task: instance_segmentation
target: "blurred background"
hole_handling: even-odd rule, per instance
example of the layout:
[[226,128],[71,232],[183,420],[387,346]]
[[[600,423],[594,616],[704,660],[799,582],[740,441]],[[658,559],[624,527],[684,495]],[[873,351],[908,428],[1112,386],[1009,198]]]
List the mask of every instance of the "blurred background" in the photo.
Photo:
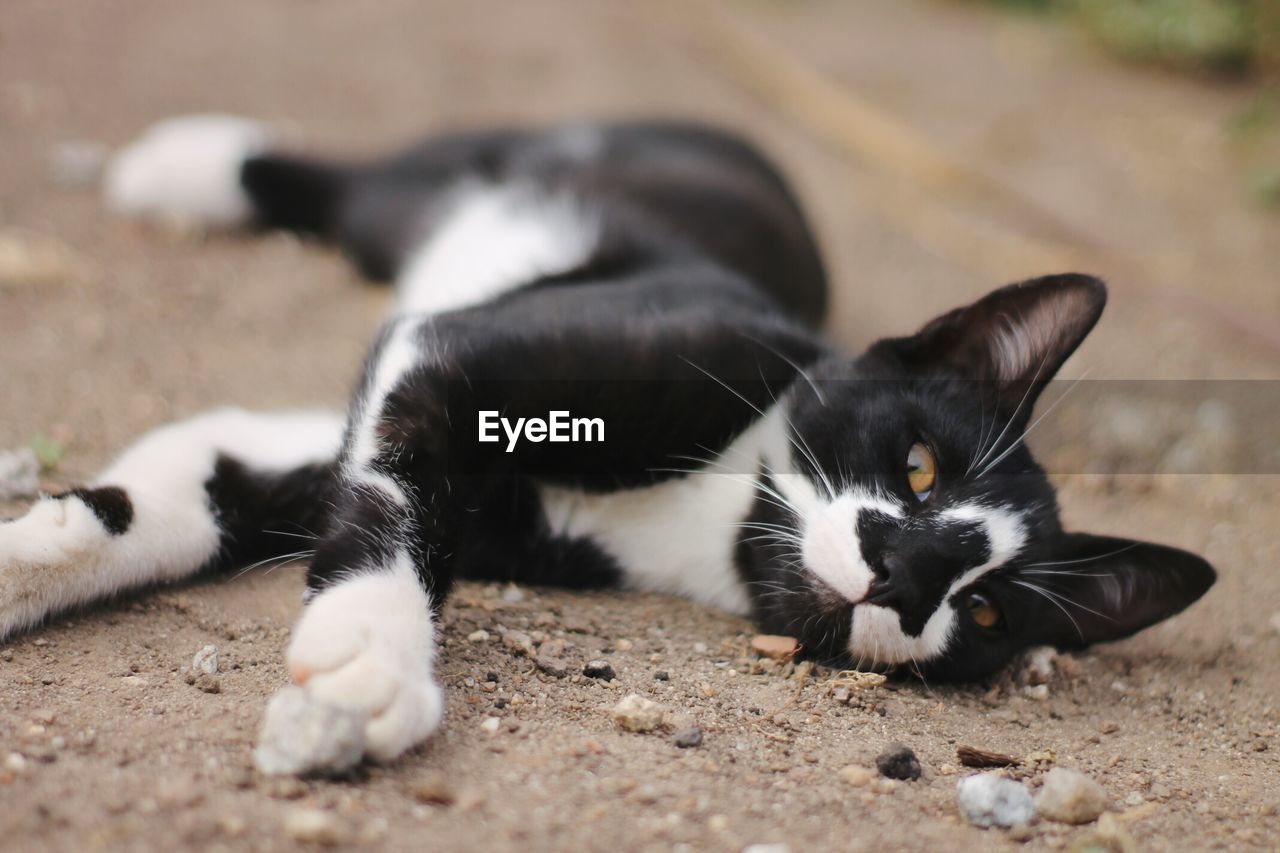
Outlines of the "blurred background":
[[[834,287],[829,333],[853,350],[1022,277],[1074,269],[1102,275],[1112,286],[1108,314],[1064,375],[1086,379],[1032,437],[1059,482],[1068,526],[1167,541],[1205,554],[1223,573],[1218,587],[1190,613],[1084,662],[1086,677],[1058,704],[1000,710],[1018,720],[1048,713],[1115,791],[1159,798],[1147,788],[1156,777],[1175,797],[1142,831],[1164,850],[1274,842],[1275,802],[1259,804],[1258,790],[1277,790],[1276,697],[1280,688],[1280,546],[1274,533],[1280,483],[1280,2],[1276,0],[538,0],[381,0],[224,0],[204,2],[4,0],[0,8],[0,450],[31,450],[40,467],[26,494],[83,481],[144,429],[221,404],[263,408],[343,404],[390,297],[386,289],[360,284],[341,258],[291,237],[177,233],[109,217],[96,192],[97,169],[108,154],[160,118],[192,112],[231,112],[278,123],[301,148],[346,156],[378,155],[441,129],[596,117],[677,116],[727,124],[755,138],[794,180],[827,252]],[[112,692],[127,656],[167,673],[165,630],[198,649],[206,625],[238,627],[242,658],[274,662],[297,604],[297,575],[275,574],[177,599],[167,629],[131,610],[48,635],[84,652],[85,683]],[[66,695],[63,716],[107,714],[92,724],[155,739],[143,700],[86,704],[48,684],[66,655],[21,646],[24,714]],[[905,693],[875,730],[912,738],[946,718],[955,743],[994,719],[983,696],[948,692],[950,714],[935,718],[936,694],[922,695],[914,718]],[[596,601],[619,636],[647,637],[653,619],[681,613],[680,650],[736,630],[669,600],[648,610]],[[279,682],[265,664],[250,702],[228,687],[227,733],[207,734],[183,760],[194,769],[216,739],[231,763],[246,755],[260,700]],[[493,790],[485,821],[456,817],[460,839],[484,823],[521,840],[528,808],[563,814],[544,789]],[[60,762],[23,793],[31,822],[51,825],[66,792],[89,789],[75,760]],[[753,770],[810,796],[784,820],[808,821],[818,848],[842,831],[821,786],[797,787],[760,759]],[[424,763],[483,764],[504,780],[511,762],[458,726]],[[921,789],[923,839],[954,844],[950,784]],[[153,781],[121,735],[95,772],[149,796]],[[711,763],[679,765],[681,791],[700,772],[699,796],[740,798]],[[175,676],[153,703],[216,724],[217,705],[194,706]],[[639,847],[628,799],[589,831]],[[90,833],[134,818],[91,805],[57,819]],[[998,731],[1031,749],[1058,742],[1021,723]],[[572,760],[548,791],[590,781]],[[554,737],[577,738],[575,717],[542,721]],[[539,811],[536,839],[553,848],[557,823]],[[0,516],[22,511],[26,497],[0,494]],[[253,814],[248,795],[222,793],[215,800]],[[1168,717],[1155,727],[1144,715],[1157,694]],[[772,810],[751,818],[763,833],[785,819]],[[547,593],[548,606],[582,606],[581,598]],[[903,822],[891,808],[877,818],[886,832]],[[1159,761],[1124,766],[1123,755],[1164,756]],[[161,840],[171,828],[142,820]],[[458,698],[450,714],[474,713]]]

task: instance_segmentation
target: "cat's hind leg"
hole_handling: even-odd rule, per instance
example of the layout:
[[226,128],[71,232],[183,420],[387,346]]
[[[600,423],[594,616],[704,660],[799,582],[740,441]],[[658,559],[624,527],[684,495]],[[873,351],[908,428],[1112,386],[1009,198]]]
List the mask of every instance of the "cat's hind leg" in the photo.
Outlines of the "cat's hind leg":
[[24,517],[0,524],[0,638],[36,624],[52,613],[112,596],[125,590],[187,578],[207,568],[283,556],[301,550],[299,535],[322,524],[343,428],[343,417],[328,413],[258,414],[227,408],[157,429],[134,444],[90,485],[38,500]]

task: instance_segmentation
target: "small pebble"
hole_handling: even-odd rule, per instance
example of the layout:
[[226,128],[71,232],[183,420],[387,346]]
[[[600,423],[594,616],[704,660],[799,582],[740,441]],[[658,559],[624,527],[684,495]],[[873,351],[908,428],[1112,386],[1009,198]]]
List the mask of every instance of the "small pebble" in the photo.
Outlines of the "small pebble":
[[541,650],[535,658],[535,664],[541,671],[556,678],[564,678],[569,674],[570,664],[563,658]]
[[469,642],[476,643],[486,642],[490,639],[490,635],[488,631],[484,629],[478,629],[467,635],[467,639]]
[[216,694],[220,693],[221,687],[220,681],[217,677],[207,673],[201,672],[194,680],[195,686],[204,693],[212,694]]
[[876,776],[875,772],[868,768],[854,765],[850,765],[842,769],[839,774],[841,779],[845,782],[856,787],[865,787],[875,780]]
[[503,635],[502,641],[504,646],[529,658],[534,659],[537,654],[530,636],[526,633],[515,631],[511,631]]
[[1054,648],[1049,646],[1038,646],[1027,651],[1024,656],[1022,676],[1029,685],[1045,685],[1052,679],[1058,654]]
[[341,774],[358,764],[364,752],[367,714],[352,709],[329,705],[315,701],[301,687],[288,686],[276,694],[268,704],[254,758],[255,765],[262,773],[279,775],[312,773]]
[[1075,851],[1094,853],[1101,851],[1108,853],[1136,853],[1138,847],[1133,837],[1121,824],[1113,814],[1105,813],[1100,816],[1093,832],[1078,840],[1071,849]]
[[762,635],[755,635],[751,641],[751,649],[760,655],[775,660],[788,660],[794,657],[799,651],[799,644],[795,638],[777,635]]
[[1049,700],[1049,685],[1042,683],[1041,684],[1029,685],[1023,687],[1023,694],[1034,700],[1043,702]]
[[791,853],[791,848],[786,843],[758,843],[745,846],[742,850],[742,853]]
[[338,818],[329,812],[314,808],[296,808],[289,811],[284,820],[284,829],[286,834],[295,841],[306,844],[317,844],[327,846],[335,846],[343,843],[346,835]]
[[502,590],[501,598],[504,602],[511,603],[519,603],[525,600],[525,593],[517,586],[513,585],[509,585]]
[[490,716],[487,717],[481,722],[480,727],[482,730],[491,734],[495,733],[499,730],[501,723],[501,718]]
[[584,666],[582,672],[584,676],[605,681],[613,681],[616,677],[615,670],[607,660],[600,659],[596,659],[587,662]]
[[195,654],[192,665],[192,671],[199,673],[204,673],[210,675],[216,675],[219,669],[219,659],[217,647],[211,644],[206,644]]
[[674,733],[673,740],[676,746],[683,749],[699,747],[703,741],[703,733],[701,729],[695,726],[680,729]]
[[93,185],[98,179],[108,155],[108,150],[103,144],[87,141],[64,141],[56,144],[50,151],[49,160],[50,175],[54,181],[64,186],[77,187],[85,187]]
[[418,802],[431,804],[450,805],[456,800],[456,794],[444,774],[437,771],[427,773],[411,784],[410,791]]
[[5,769],[16,774],[24,772],[28,766],[27,760],[21,753],[15,752],[11,752],[6,755],[4,765]]
[[983,827],[999,826],[1010,827],[1029,823],[1035,815],[1035,809],[1031,795],[1022,784],[995,773],[985,773],[967,777],[960,780],[957,786],[957,798],[960,811],[963,817],[972,824]]
[[18,500],[36,496],[40,490],[38,476],[40,468],[39,460],[31,448],[24,447],[16,450],[0,452],[0,500]]
[[897,743],[891,745],[876,758],[876,766],[880,773],[887,778],[908,781],[913,781],[920,778],[922,770],[918,759],[912,749],[903,744]]
[[1104,811],[1108,803],[1107,793],[1098,784],[1084,774],[1072,769],[1055,767],[1046,774],[1040,791],[1035,800],[1036,811],[1044,818],[1062,823],[1079,824],[1093,822]]
[[649,732],[659,727],[662,722],[664,710],[661,705],[636,694],[628,694],[612,710],[611,715],[614,721],[620,728],[635,732]]

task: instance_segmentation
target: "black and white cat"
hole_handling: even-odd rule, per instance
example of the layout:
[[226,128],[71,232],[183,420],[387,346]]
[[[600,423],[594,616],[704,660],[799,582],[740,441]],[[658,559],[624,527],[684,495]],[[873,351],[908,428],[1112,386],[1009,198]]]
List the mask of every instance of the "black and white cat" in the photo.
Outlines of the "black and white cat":
[[[499,579],[582,588],[619,586],[668,592],[753,617],[763,630],[798,637],[809,655],[857,667],[905,666],[931,678],[974,679],[991,673],[1028,645],[1078,646],[1124,637],[1182,610],[1211,587],[1216,574],[1203,559],[1171,547],[1062,531],[1053,489],[1023,443],[1036,397],[1100,317],[1105,286],[1087,275],[1057,275],[1009,286],[850,358],[818,334],[827,288],[823,266],[799,205],[776,170],[747,142],[717,130],[675,123],[588,125],[443,136],[383,162],[335,165],[276,153],[263,125],[208,115],[159,123],[114,159],[105,178],[109,203],[126,214],[189,220],[204,226],[286,228],[338,244],[368,278],[396,280],[399,306],[380,333],[348,413],[261,414],[225,409],[157,430],[141,439],[91,485],[38,501],[24,518],[0,525],[0,638],[35,624],[52,612],[128,589],[295,552],[291,530],[318,532],[305,609],[287,652],[291,677],[317,700],[368,710],[367,754],[386,761],[430,736],[443,718],[434,649],[435,617],[456,578]],[[576,442],[549,440],[568,413],[590,427]]]

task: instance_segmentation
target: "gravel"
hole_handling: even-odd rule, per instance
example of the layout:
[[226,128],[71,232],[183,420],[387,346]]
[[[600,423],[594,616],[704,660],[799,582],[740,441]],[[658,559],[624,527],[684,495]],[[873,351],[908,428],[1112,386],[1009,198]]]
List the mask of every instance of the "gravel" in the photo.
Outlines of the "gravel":
[[605,681],[613,681],[616,677],[616,673],[609,661],[602,659],[594,659],[586,663],[583,668],[583,675],[592,678]]
[[1104,789],[1085,774],[1071,769],[1055,767],[1045,776],[1041,790],[1035,800],[1035,807],[1038,814],[1047,819],[1067,824],[1084,824],[1096,820],[1107,807],[1109,799]]
[[0,452],[0,500],[15,500],[33,497],[39,492],[38,476],[40,468],[38,458],[32,449],[24,447],[16,450]]
[[194,655],[192,666],[193,672],[216,675],[219,669],[219,658],[216,646],[207,643]]
[[538,650],[535,663],[542,672],[557,678],[563,678],[569,675],[573,668],[567,659],[570,652],[570,644],[565,639],[550,639],[542,643]]
[[880,773],[887,778],[905,781],[919,780],[922,770],[919,761],[913,750],[904,744],[896,743],[891,745],[876,758],[876,766]]
[[683,749],[699,747],[703,741],[703,733],[701,729],[695,726],[682,728],[676,731],[673,736],[673,741],[676,746]]
[[334,814],[320,809],[299,807],[291,810],[286,815],[284,821],[284,832],[292,839],[300,843],[333,846],[343,844],[346,839],[346,833],[341,822]]
[[996,773],[984,773],[963,778],[957,785],[957,799],[961,814],[968,822],[981,827],[1010,827],[1029,823],[1034,816],[1035,809],[1031,795],[1022,784]]
[[361,712],[316,702],[301,687],[289,686],[278,692],[268,704],[257,747],[254,753],[255,764],[262,773],[278,775],[291,774],[297,775],[310,774],[335,775],[344,773],[360,762],[365,746],[364,733],[367,715]]
[[649,732],[659,727],[662,723],[664,711],[663,707],[657,703],[633,693],[626,696],[612,709],[611,715],[615,723],[622,729],[635,732]]
[[755,635],[751,641],[751,649],[760,655],[775,660],[789,660],[797,654],[800,647],[798,641],[792,637],[776,635]]

